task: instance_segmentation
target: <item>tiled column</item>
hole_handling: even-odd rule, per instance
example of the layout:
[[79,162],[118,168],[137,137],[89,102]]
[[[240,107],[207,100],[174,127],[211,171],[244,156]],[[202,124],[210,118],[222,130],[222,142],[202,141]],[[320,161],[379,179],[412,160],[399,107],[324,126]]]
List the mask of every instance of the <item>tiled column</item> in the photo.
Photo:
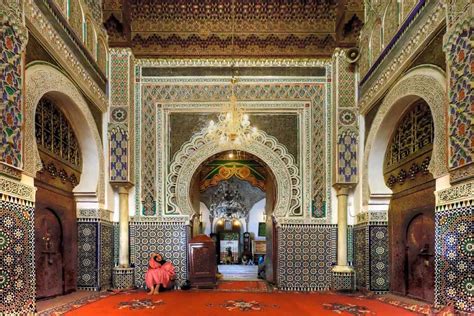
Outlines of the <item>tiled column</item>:
[[109,129],[109,179],[110,183],[119,196],[119,222],[118,226],[119,232],[119,264],[114,268],[113,277],[113,284],[114,288],[131,288],[134,284],[134,268],[130,266],[129,229],[129,191],[133,184],[133,137],[128,137],[133,134],[133,55],[130,49],[126,48],[116,48],[110,50],[109,66],[110,70],[110,117],[108,129]]
[[32,178],[22,174],[23,162],[23,105],[24,93],[23,89],[24,71],[24,58],[23,53],[27,43],[28,33],[23,18],[23,1],[0,1],[0,90],[2,97],[0,104],[0,250],[0,315],[29,315],[35,312],[35,288],[34,235],[34,213],[35,191]]
[[447,1],[447,29],[444,40],[447,63],[448,87],[448,155],[448,162],[450,186],[436,191],[435,232],[435,305],[442,306],[452,303],[456,309],[470,313],[474,313],[472,301],[474,285],[472,270],[474,254],[473,227],[474,201],[474,153],[472,149],[474,136],[472,125],[474,118],[474,109],[472,105],[473,95],[472,84],[474,77],[472,70],[473,57],[472,36],[474,25],[474,18],[472,14],[474,4],[468,0],[460,1]]
[[32,177],[30,185],[23,183],[18,179],[0,175],[0,295],[0,315],[26,315],[33,314],[35,310],[35,280],[34,241],[34,195],[35,189],[32,185],[33,181]]
[[435,213],[435,305],[440,306],[451,304],[457,309],[474,314],[474,307],[472,303],[472,293],[474,285],[474,281],[472,273],[474,250],[473,232],[474,196],[474,180],[465,183],[454,185],[452,187],[442,190],[436,192],[437,200],[437,205]]

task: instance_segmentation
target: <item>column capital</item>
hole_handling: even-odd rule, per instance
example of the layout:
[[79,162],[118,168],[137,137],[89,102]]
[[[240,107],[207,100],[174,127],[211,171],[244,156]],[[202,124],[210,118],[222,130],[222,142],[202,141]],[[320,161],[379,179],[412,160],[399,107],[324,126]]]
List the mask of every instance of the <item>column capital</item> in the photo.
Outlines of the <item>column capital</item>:
[[337,183],[333,185],[333,187],[336,191],[336,195],[348,195],[350,190],[355,186],[352,184],[341,184]]
[[129,189],[133,187],[135,185],[131,182],[127,181],[110,181],[112,188],[120,193],[128,193]]

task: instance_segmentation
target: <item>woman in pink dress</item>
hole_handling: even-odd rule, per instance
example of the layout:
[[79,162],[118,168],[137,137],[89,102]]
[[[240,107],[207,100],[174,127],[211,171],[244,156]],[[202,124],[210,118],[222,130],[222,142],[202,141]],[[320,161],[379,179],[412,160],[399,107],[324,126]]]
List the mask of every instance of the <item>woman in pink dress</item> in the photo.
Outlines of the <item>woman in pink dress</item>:
[[149,261],[149,265],[148,270],[145,275],[145,280],[147,287],[151,290],[147,293],[150,295],[153,294],[159,294],[160,284],[165,289],[169,288],[175,278],[175,269],[171,262],[164,260],[160,254],[156,253],[152,253]]

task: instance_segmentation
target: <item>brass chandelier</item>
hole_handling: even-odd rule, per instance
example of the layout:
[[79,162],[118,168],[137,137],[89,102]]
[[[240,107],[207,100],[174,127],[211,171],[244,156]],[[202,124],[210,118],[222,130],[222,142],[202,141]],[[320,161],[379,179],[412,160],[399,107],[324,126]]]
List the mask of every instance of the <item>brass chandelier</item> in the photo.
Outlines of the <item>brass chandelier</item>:
[[[230,143],[233,145],[243,145],[257,130],[255,127],[251,128],[248,114],[246,114],[243,108],[239,106],[235,92],[237,80],[234,76],[233,68],[235,62],[233,61],[231,66],[232,70],[231,87],[231,95],[228,103],[224,105],[218,117],[218,122],[210,121],[206,131],[206,137],[219,142],[221,145]],[[233,0],[231,9],[232,11],[232,35],[231,39],[232,55],[234,58],[234,44],[235,22],[235,0]]]

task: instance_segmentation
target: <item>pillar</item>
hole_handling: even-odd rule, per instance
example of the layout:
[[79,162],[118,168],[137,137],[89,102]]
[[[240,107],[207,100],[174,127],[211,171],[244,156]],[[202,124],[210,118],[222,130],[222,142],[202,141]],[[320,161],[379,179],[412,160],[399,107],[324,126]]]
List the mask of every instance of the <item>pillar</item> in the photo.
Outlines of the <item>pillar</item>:
[[347,234],[348,236],[347,204],[348,196],[351,189],[356,186],[359,180],[358,160],[359,142],[359,115],[356,101],[357,97],[356,67],[352,60],[347,57],[347,50],[337,48],[332,57],[332,73],[333,91],[341,91],[333,94],[332,98],[333,104],[333,113],[335,120],[333,127],[333,165],[332,179],[333,187],[336,189],[338,210],[337,235],[337,265],[333,267],[332,274],[332,284],[331,286],[333,290],[353,290],[355,286],[354,282],[355,278],[355,274],[353,268],[349,266],[347,261],[348,255],[348,250]]
[[[34,221],[35,195],[34,179],[23,172],[24,159],[23,134],[24,66],[24,53],[28,38],[28,32],[24,22],[23,1],[0,1],[0,91],[4,94],[0,106],[0,251],[1,265],[0,272],[0,315],[27,315],[34,314],[35,308],[35,302]],[[24,268],[20,272],[19,267]]]
[[129,220],[128,195],[128,191],[127,187],[121,186],[118,191],[119,197],[119,266],[123,268],[129,268]]
[[347,259],[347,202],[349,191],[349,187],[339,187],[337,191],[338,211],[338,216],[337,239],[337,264],[332,271],[345,272],[352,271],[352,268],[348,266]]
[[446,55],[448,83],[448,111],[447,128],[449,149],[448,153],[448,164],[450,185],[446,188],[438,188],[438,178],[437,180],[435,224],[435,306],[440,307],[447,305],[452,305],[457,309],[467,314],[474,313],[474,307],[472,300],[474,281],[472,274],[472,260],[474,252],[474,243],[472,238],[474,205],[474,154],[472,148],[474,136],[474,130],[472,124],[474,117],[474,109],[472,105],[473,95],[472,84],[474,77],[472,70],[472,32],[474,25],[474,18],[472,13],[474,9],[474,4],[468,0],[461,1],[448,1],[446,5],[447,17],[447,30],[444,36],[444,47]]
[[119,197],[119,265],[114,268],[113,273],[113,288],[120,289],[132,288],[135,282],[134,277],[134,268],[130,266],[129,232],[129,191],[132,186],[130,182],[115,182],[111,184],[118,193]]
[[347,217],[348,211],[347,204],[350,186],[346,185],[335,185],[336,190],[338,209],[337,238],[337,265],[332,268],[332,290],[354,290],[355,286],[355,276],[353,268],[348,265],[347,256],[347,251],[348,247],[347,240]]
[[110,114],[108,126],[109,142],[109,179],[110,183],[119,196],[119,261],[113,272],[113,288],[118,289],[129,288],[135,285],[135,269],[131,267],[130,260],[129,229],[129,191],[132,187],[134,182],[134,176],[133,163],[134,159],[133,152],[134,145],[133,132],[133,81],[134,58],[131,49],[127,48],[115,48],[109,50],[110,88]]

